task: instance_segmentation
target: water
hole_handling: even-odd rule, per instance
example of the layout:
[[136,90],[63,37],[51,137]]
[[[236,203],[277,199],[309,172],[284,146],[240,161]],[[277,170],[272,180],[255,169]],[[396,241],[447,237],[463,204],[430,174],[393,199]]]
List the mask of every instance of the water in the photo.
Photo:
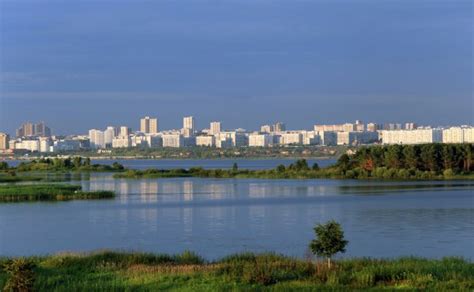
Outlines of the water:
[[335,219],[343,225],[349,243],[345,257],[365,256],[378,257],[389,257],[412,255],[434,258],[446,256],[461,256],[474,259],[474,182],[379,182],[339,180],[282,180],[181,178],[171,179],[114,180],[110,174],[98,173],[91,175],[91,180],[78,182],[86,190],[114,190],[119,195],[113,200],[0,204],[0,255],[25,255],[55,253],[62,251],[87,251],[99,249],[115,249],[173,253],[189,249],[197,252],[207,258],[214,259],[234,252],[249,251],[274,251],[303,258],[309,242],[313,237],[312,229],[315,223]]
[[[100,160],[92,160],[92,163],[105,164],[111,165],[114,162],[118,162],[128,168],[135,169],[160,168],[161,169],[184,168],[198,167],[201,166],[207,169],[228,169],[232,168],[234,162],[238,164],[239,168],[244,169],[250,169],[254,170],[259,169],[268,169],[275,168],[280,164],[287,166],[295,161],[295,159],[186,159],[184,160],[170,159],[102,159]],[[322,168],[335,163],[336,159],[307,159],[309,165],[311,166],[316,162]],[[16,166],[23,161],[17,160],[10,160],[6,162],[11,166]]]

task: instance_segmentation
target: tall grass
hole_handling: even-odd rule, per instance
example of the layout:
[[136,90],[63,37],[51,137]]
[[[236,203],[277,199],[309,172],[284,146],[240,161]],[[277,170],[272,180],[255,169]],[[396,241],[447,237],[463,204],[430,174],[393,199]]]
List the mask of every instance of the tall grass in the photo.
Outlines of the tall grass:
[[[255,290],[275,290],[279,291],[298,290],[341,290],[346,291],[374,289],[379,290],[384,289],[391,290],[396,289],[442,291],[472,291],[474,287],[474,263],[460,258],[447,258],[436,260],[410,257],[387,260],[371,259],[367,258],[340,260],[329,270],[325,264],[292,258],[272,253],[258,254],[248,253],[232,255],[213,262],[206,261],[195,253],[189,252],[174,255],[141,253],[123,253],[104,251],[87,254],[64,254],[42,257],[33,257],[28,260],[34,264],[35,281],[33,287],[35,291],[151,291],[171,289],[188,291]],[[0,289],[4,286],[10,276],[4,271],[0,271]],[[6,262],[12,259],[0,259],[0,265]]]
[[114,192],[102,191],[86,192],[82,191],[80,186],[71,185],[49,184],[32,184],[30,185],[0,185],[0,202],[9,202],[32,201],[60,201],[78,199],[95,199],[110,198],[114,197]]

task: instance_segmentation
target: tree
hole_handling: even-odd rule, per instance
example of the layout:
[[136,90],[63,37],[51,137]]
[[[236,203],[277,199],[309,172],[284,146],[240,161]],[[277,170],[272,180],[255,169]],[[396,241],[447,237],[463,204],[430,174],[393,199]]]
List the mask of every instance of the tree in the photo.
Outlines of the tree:
[[331,257],[339,252],[343,253],[345,252],[345,248],[348,243],[348,241],[344,239],[344,234],[341,225],[332,219],[325,224],[319,224],[313,229],[316,235],[316,239],[312,240],[310,244],[310,248],[315,255],[326,257],[329,269],[331,266]]
[[277,171],[277,172],[281,173],[285,172],[286,168],[285,169],[285,165],[281,164],[279,165],[278,165],[276,169]]
[[1,163],[0,161],[0,170],[8,170],[9,166],[7,162],[2,161]]
[[232,170],[234,173],[238,171],[238,164],[235,162],[234,161],[232,168]]
[[418,146],[406,145],[403,150],[403,154],[405,165],[405,167],[411,169],[409,168],[417,169],[418,167],[418,150],[417,152]]
[[89,157],[87,157],[84,161],[84,166],[90,166],[91,165],[91,161]]
[[312,170],[317,171],[321,168],[319,166],[318,163],[315,162],[312,167]]
[[336,164],[336,166],[340,169],[343,174],[349,169],[350,165],[350,157],[346,154],[342,154],[344,155],[341,155]]
[[72,160],[74,168],[78,169],[79,168],[82,166],[82,158],[80,156],[77,156],[73,157],[73,162]]
[[388,168],[392,168],[397,169],[402,168],[402,147],[399,145],[392,145],[387,148],[387,150],[385,154],[385,163]]

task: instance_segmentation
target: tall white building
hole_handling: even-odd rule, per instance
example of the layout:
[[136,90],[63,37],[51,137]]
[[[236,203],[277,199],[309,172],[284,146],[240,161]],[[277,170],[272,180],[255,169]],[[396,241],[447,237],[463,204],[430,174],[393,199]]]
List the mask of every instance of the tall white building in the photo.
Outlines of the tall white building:
[[118,137],[119,136],[129,136],[131,133],[131,128],[130,128],[126,126],[121,126],[120,129]]
[[209,133],[210,135],[214,135],[220,133],[221,131],[221,122],[214,121],[216,122],[211,122],[210,125],[210,129]]
[[106,147],[111,147],[112,145],[113,137],[114,139],[116,131],[115,127],[109,126],[109,128],[108,126],[104,132],[104,142]]
[[39,152],[50,152],[51,140],[49,137],[39,137]]
[[194,133],[195,129],[195,121],[193,116],[183,117],[183,130],[185,129],[189,129],[191,133]]
[[89,133],[90,147],[96,149],[105,148],[105,141],[104,132],[96,129],[92,129],[88,131],[90,132]]
[[5,150],[9,148],[9,135],[5,133],[0,133],[0,150]]
[[150,118],[149,116],[143,117],[145,118],[140,119],[140,132],[145,133],[155,134],[158,133],[158,119],[156,118]]

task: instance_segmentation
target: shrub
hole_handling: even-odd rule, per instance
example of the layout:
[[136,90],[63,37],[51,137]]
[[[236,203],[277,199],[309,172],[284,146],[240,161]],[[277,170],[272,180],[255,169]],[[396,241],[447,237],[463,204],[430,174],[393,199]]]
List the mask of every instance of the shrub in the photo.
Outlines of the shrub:
[[18,258],[7,262],[4,266],[4,270],[9,276],[9,277],[3,290],[7,292],[13,291],[24,292],[33,291],[34,277],[34,272],[33,270],[35,266],[33,262],[27,259],[23,258]]

